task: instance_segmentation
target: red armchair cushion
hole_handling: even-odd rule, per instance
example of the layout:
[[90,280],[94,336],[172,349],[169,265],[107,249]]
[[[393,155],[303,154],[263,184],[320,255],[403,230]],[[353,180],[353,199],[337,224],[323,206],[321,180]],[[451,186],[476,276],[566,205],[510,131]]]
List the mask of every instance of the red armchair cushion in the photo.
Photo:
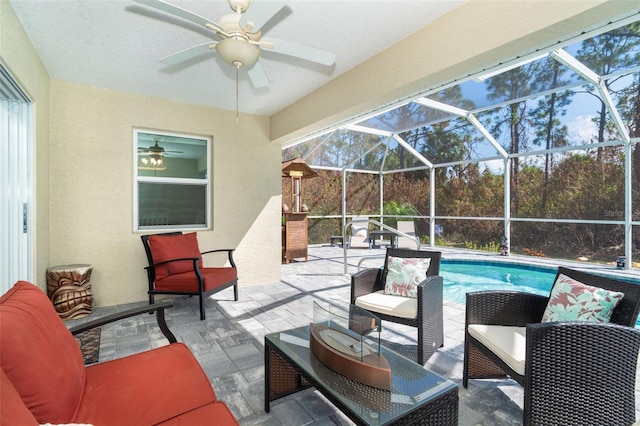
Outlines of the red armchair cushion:
[[39,422],[66,423],[71,420],[78,407],[81,398],[85,380],[85,369],[81,352],[78,344],[56,313],[52,304],[42,290],[30,283],[20,281],[0,298],[0,362],[2,369],[15,388],[27,407]]
[[[169,260],[183,258],[200,258],[198,267],[202,268],[202,261],[196,233],[187,233],[189,234],[171,235],[153,235],[149,236],[148,242],[154,264]],[[186,261],[172,262],[156,267],[155,270],[156,280],[164,278],[170,275],[193,271],[193,261]]]
[[87,367],[85,392],[79,410],[74,418],[75,422],[89,423],[97,425],[116,425],[128,424],[132,425],[155,424],[168,420],[180,414],[194,410],[216,400],[216,396],[206,375],[188,348],[181,342],[114,360],[96,364]]
[[[190,292],[199,292],[198,283],[195,273],[191,271],[179,274],[171,275],[156,281],[155,286],[156,290],[168,290]],[[231,281],[237,278],[237,269],[230,267],[214,267],[210,268],[202,268],[201,271],[204,281],[204,292],[214,289]]]

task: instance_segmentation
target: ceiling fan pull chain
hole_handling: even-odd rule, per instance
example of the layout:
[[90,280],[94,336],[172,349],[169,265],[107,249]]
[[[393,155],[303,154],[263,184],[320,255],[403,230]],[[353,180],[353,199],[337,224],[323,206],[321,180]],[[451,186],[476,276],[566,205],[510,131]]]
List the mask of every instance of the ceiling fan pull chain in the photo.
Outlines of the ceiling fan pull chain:
[[236,123],[240,122],[239,121],[238,115],[239,105],[239,72],[240,64],[236,64]]

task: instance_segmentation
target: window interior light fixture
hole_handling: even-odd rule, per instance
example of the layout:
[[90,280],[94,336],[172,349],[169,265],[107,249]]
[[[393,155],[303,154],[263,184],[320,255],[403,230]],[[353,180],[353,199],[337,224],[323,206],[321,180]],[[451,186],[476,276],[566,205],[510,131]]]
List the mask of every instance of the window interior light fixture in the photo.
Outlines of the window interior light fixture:
[[167,168],[164,162],[163,156],[158,154],[148,154],[150,155],[140,156],[140,163],[138,167],[141,170],[165,171]]
[[482,82],[489,78],[490,78],[505,72],[536,61],[544,58],[548,57],[548,52],[543,54],[537,55],[530,57],[525,57],[521,60],[498,68],[494,70],[476,77],[473,79],[478,82]]

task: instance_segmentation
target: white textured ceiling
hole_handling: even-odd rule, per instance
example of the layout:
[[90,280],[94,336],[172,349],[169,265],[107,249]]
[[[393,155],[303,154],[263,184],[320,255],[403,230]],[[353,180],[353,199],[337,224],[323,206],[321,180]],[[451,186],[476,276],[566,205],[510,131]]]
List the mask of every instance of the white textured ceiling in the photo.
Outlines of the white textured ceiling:
[[[159,63],[159,59],[210,39],[194,25],[133,1],[111,0],[9,0],[51,78],[80,84],[232,110],[236,109],[235,69],[224,62],[214,53],[203,55],[178,66],[167,67]],[[260,58],[271,83],[268,88],[254,89],[244,71],[240,69],[239,92],[239,111],[249,113],[271,115],[402,39],[468,0],[370,0],[364,1],[292,0],[262,28],[263,35],[301,43],[335,52],[337,56],[336,64],[330,68],[265,51]],[[167,0],[173,4],[217,22],[219,17],[232,12],[226,0]]]

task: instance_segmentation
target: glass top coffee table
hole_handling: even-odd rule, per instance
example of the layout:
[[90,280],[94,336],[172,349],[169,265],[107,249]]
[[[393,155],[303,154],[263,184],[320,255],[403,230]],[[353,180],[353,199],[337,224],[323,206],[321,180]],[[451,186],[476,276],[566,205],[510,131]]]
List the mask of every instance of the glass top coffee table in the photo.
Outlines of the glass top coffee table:
[[458,425],[458,388],[455,383],[423,368],[418,364],[382,346],[381,351],[391,367],[392,377],[391,391],[377,389],[344,377],[323,365],[313,354],[310,349],[309,325],[265,336],[265,411],[269,413],[271,401],[312,386],[320,392],[355,423],[365,425],[393,425],[412,424],[420,419],[419,424],[428,425]]

